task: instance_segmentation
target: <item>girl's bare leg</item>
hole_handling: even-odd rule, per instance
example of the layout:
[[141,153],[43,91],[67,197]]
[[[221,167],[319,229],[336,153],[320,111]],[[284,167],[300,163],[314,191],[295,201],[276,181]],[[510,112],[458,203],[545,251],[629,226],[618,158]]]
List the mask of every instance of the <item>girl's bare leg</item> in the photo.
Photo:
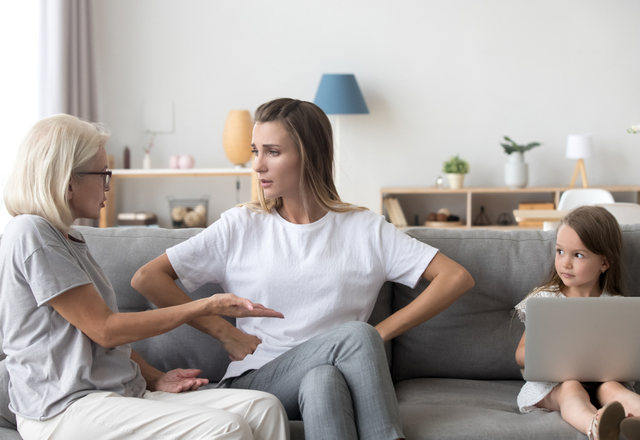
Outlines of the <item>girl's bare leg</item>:
[[612,381],[608,382],[604,382],[597,390],[597,395],[600,405],[603,406],[607,403],[618,400],[623,406],[627,415],[631,414],[635,416],[640,416],[640,396],[626,388],[625,386],[618,382]]
[[588,394],[582,385],[577,381],[567,381],[555,387],[542,401],[537,404],[538,407],[560,412],[563,419],[572,426],[586,435],[597,409],[591,403]]

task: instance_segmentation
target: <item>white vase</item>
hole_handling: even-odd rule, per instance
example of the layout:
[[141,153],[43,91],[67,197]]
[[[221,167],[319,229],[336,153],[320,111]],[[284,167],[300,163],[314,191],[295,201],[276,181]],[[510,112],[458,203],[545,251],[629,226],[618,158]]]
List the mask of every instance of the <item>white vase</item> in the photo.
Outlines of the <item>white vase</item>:
[[505,185],[511,188],[523,188],[527,186],[528,182],[528,164],[524,163],[523,153],[514,152],[508,155],[508,161],[505,165]]
[[142,168],[145,169],[151,169],[151,158],[149,153],[145,153],[145,154],[143,158]]
[[465,175],[466,174],[447,174],[447,177],[449,181],[449,185],[450,189],[459,189],[463,188],[463,183]]

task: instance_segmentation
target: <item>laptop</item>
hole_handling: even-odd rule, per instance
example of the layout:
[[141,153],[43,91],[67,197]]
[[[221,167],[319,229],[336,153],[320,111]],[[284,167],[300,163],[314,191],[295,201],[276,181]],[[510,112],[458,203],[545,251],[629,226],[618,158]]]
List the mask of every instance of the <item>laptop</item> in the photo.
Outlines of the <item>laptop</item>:
[[526,341],[524,379],[529,381],[560,382],[575,380],[586,382],[621,381],[640,381],[640,298],[607,297],[609,298],[530,298],[526,305]]

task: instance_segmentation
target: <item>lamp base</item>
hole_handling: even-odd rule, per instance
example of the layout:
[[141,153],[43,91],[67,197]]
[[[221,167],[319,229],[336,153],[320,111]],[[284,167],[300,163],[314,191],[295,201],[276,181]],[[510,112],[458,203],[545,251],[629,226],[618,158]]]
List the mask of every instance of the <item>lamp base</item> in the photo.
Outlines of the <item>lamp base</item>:
[[578,174],[580,172],[582,178],[583,188],[587,188],[588,187],[588,183],[584,161],[583,159],[578,159],[578,161],[571,180],[569,187],[574,189]]

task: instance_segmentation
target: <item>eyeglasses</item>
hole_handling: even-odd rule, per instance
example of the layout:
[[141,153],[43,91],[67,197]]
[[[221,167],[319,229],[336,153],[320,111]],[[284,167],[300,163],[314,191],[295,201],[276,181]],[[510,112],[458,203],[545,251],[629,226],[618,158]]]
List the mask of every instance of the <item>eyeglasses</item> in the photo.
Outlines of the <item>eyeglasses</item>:
[[103,180],[104,188],[110,187],[109,186],[112,175],[112,170],[107,170],[99,172],[87,172],[81,173],[79,174],[92,175],[101,175],[103,176]]

